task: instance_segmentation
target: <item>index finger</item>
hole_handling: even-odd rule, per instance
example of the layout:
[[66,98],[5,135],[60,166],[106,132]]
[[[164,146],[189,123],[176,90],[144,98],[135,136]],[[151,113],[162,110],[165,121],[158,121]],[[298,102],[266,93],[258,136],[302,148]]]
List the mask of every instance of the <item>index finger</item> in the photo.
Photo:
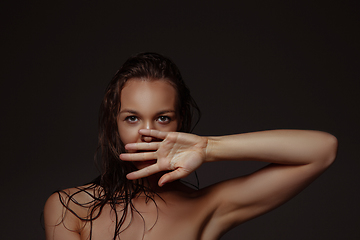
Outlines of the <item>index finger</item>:
[[165,139],[169,133],[170,132],[163,132],[158,130],[150,129],[140,129],[139,132],[142,136],[143,135],[154,137],[160,139]]

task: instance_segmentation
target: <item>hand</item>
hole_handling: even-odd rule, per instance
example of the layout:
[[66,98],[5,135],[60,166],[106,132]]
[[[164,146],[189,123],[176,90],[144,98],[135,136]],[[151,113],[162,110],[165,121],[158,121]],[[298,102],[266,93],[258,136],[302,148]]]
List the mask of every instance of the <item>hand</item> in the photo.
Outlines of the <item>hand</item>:
[[142,161],[157,160],[157,162],[151,165],[137,171],[128,174],[127,178],[131,180],[136,179],[143,178],[162,171],[170,171],[162,176],[159,180],[159,186],[163,186],[164,184],[187,176],[194,171],[204,162],[206,155],[206,149],[208,141],[206,137],[202,137],[192,134],[177,132],[163,132],[156,130],[143,129],[139,130],[140,135],[148,136],[159,139],[164,139],[160,142],[138,143],[130,143],[125,145],[125,150],[146,151],[150,152],[132,153],[124,153],[120,155],[120,159],[124,161]]

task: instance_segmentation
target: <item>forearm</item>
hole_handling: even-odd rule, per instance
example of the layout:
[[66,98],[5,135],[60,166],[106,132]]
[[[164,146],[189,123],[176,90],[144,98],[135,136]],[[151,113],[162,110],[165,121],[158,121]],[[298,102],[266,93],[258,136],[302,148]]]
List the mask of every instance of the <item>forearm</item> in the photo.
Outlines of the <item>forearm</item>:
[[209,137],[206,152],[206,162],[226,160],[251,160],[260,161],[283,164],[307,164],[315,162],[321,162],[325,164],[330,164],[335,158],[337,146],[337,141],[335,137],[327,133],[316,131],[294,130],[273,130],[267,131],[249,133],[216,137]]

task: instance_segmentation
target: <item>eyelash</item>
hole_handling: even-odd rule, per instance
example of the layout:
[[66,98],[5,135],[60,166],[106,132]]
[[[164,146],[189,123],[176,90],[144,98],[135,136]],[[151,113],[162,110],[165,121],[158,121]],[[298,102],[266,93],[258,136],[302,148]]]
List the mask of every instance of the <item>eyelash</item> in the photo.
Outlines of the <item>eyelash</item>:
[[[171,117],[167,116],[159,116],[156,121],[158,121],[160,123],[166,122],[170,122],[171,121]],[[136,116],[127,116],[125,119],[125,121],[132,123],[136,122],[138,119],[138,117]],[[164,120],[160,120],[161,118],[165,118],[167,120],[162,119]],[[135,119],[137,120],[134,120]]]
[[130,119],[133,118],[139,119],[135,116],[127,116],[125,119],[125,121],[131,122],[131,123],[136,121],[132,120]]
[[[157,119],[157,121],[161,123],[167,121],[165,122],[170,122],[171,120],[172,119],[168,116],[159,116]],[[166,118],[166,120],[164,121],[159,121],[160,118]]]

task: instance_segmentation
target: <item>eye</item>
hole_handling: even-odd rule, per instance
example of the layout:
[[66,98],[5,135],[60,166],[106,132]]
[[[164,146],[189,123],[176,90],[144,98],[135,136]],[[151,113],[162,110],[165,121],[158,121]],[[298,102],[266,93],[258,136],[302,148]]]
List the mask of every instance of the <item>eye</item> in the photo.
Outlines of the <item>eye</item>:
[[169,123],[171,120],[171,118],[167,116],[159,116],[157,120],[159,122],[163,124],[165,123]]
[[130,123],[134,123],[138,121],[138,117],[134,116],[128,116],[125,118],[125,122],[126,121]]

